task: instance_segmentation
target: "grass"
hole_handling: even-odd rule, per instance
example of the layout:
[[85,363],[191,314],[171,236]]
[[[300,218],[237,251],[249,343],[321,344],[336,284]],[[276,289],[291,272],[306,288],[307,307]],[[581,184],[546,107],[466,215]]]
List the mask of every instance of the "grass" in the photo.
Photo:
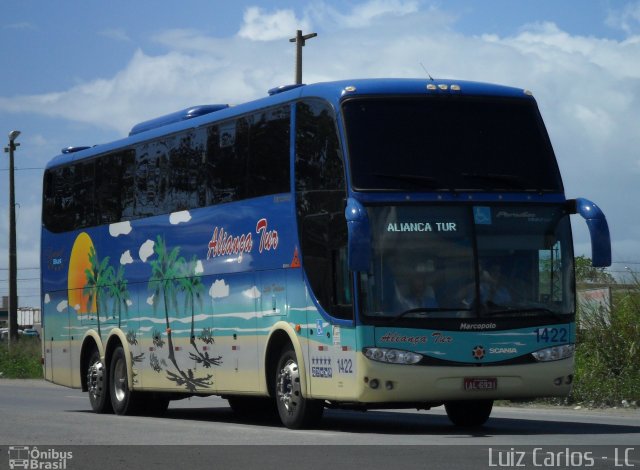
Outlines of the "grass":
[[576,354],[575,382],[570,398],[571,402],[594,406],[627,406],[640,403],[640,283],[636,277],[634,284],[627,289],[614,291],[612,307],[610,312],[583,308],[578,310],[579,322],[582,327],[578,332]]
[[7,341],[0,342],[0,378],[24,379],[27,378],[42,378],[43,374],[41,362],[41,344],[40,339],[31,337],[21,337],[17,344],[13,344],[9,349]]

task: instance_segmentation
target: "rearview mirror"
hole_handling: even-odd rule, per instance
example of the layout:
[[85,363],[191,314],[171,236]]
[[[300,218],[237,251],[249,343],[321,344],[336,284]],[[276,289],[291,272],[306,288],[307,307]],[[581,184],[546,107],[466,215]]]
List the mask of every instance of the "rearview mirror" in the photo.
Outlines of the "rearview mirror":
[[581,215],[586,221],[590,234],[592,250],[592,265],[595,267],[605,267],[611,265],[611,246],[610,235],[607,221],[605,215],[597,205],[591,201],[583,198],[567,201],[567,207],[570,213]]
[[361,203],[352,198],[348,198],[345,210],[345,215],[347,223],[348,235],[348,265],[350,270],[355,271],[368,271],[370,266],[371,258],[371,238],[370,225],[367,211]]

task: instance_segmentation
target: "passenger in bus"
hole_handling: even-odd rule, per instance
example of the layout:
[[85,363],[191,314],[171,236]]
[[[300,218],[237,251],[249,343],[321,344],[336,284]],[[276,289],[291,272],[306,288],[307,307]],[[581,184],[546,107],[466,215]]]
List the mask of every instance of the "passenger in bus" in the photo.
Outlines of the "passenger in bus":
[[492,304],[503,305],[512,301],[512,296],[510,291],[506,284],[502,271],[502,266],[498,263],[494,263],[489,266],[488,270],[482,270],[481,275],[480,290],[481,300],[483,304]]
[[[480,266],[480,300],[481,304],[487,306],[509,304],[512,300],[512,296],[502,272],[502,268],[499,263],[493,262],[486,267]],[[466,307],[471,307],[476,296],[475,283],[471,283],[461,289],[458,295],[462,304]]]
[[432,269],[426,269],[423,265],[419,265],[415,271],[402,278],[402,285],[400,286],[396,283],[395,295],[396,301],[396,309],[400,311],[404,311],[417,308],[437,308],[438,304],[434,289],[429,282],[430,276]]

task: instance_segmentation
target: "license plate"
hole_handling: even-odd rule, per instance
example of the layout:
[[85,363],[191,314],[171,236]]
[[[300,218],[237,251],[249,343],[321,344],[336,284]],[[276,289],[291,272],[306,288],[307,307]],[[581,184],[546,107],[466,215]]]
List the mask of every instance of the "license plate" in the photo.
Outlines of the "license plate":
[[497,389],[497,378],[464,378],[464,387],[465,391],[492,391]]

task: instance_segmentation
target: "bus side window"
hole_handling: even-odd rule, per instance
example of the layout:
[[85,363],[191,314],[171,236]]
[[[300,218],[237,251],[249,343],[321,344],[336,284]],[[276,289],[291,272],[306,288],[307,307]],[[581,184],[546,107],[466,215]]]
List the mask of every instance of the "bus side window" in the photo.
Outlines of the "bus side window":
[[352,298],[351,291],[352,279],[346,264],[346,254],[347,232],[344,214],[346,195],[344,171],[340,152],[334,113],[328,104],[318,100],[311,100],[297,103],[296,118],[295,180],[297,221],[302,254],[302,263],[311,287],[320,305],[331,315],[340,318],[353,318]]
[[290,135],[290,110],[288,106],[268,110],[255,114],[251,124],[249,139],[249,149],[247,197],[257,197],[270,194],[285,193],[290,192],[290,167],[289,163]]
[[207,203],[211,205],[231,202],[243,199],[246,194],[245,188],[248,154],[248,139],[249,123],[246,117],[235,120],[221,123],[208,128],[207,139],[207,160],[206,167],[207,171],[208,189]]

